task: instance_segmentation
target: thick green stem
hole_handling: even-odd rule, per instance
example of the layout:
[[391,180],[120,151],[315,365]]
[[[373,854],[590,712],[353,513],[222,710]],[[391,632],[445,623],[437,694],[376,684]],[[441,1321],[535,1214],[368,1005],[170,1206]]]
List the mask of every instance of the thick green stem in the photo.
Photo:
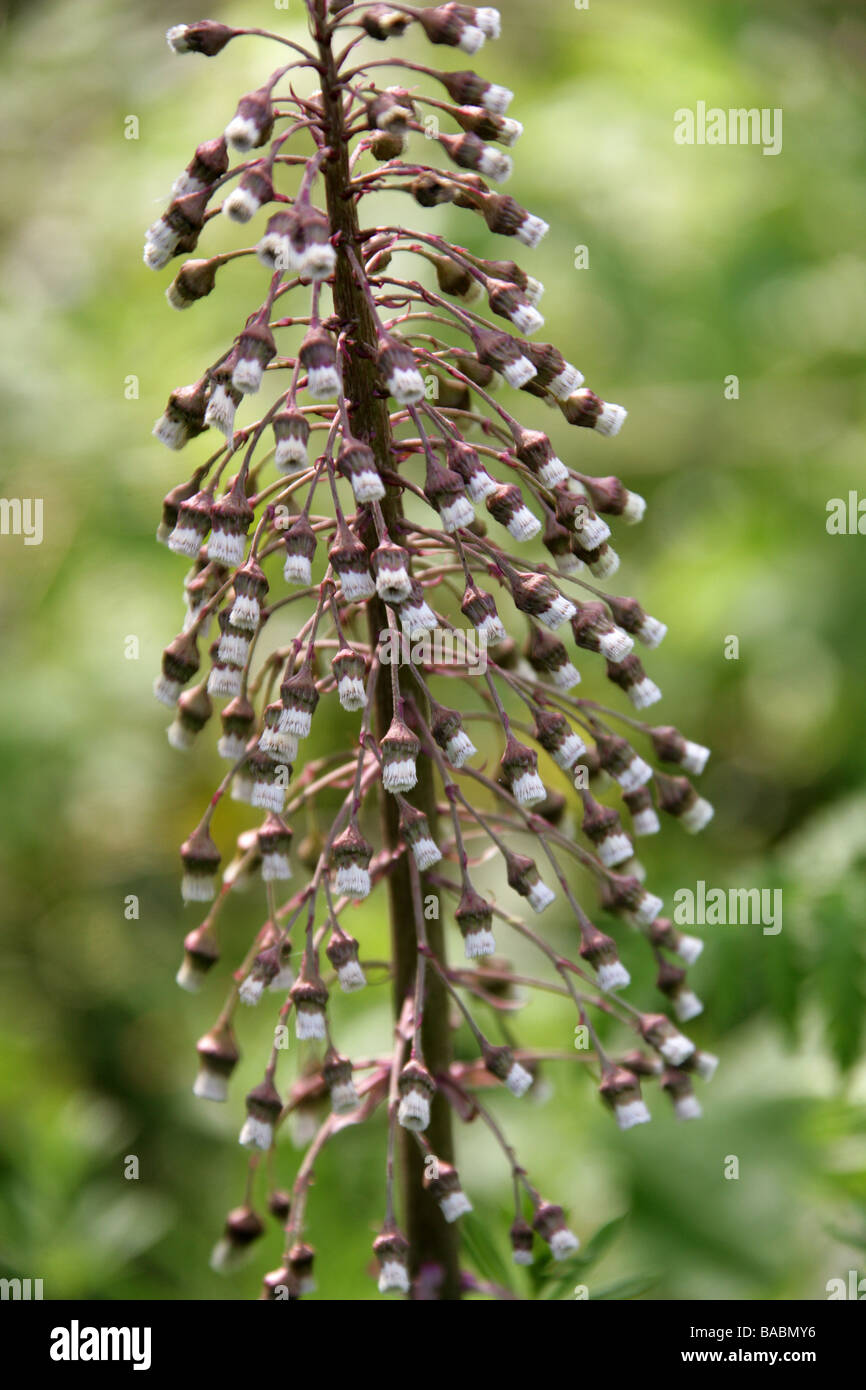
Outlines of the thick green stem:
[[[386,400],[378,394],[374,356],[378,338],[371,308],[357,283],[349,259],[338,252],[334,291],[335,312],[349,339],[343,361],[344,387],[353,434],[370,445],[382,470],[393,467],[390,452],[391,429]],[[445,1221],[434,1199],[423,1188],[423,1155],[409,1133],[401,1130],[400,1163],[406,1232],[411,1248],[411,1274],[436,1266],[439,1276],[437,1297],[450,1300],[460,1298],[457,1232]],[[331,230],[360,255],[356,203],[344,195],[351,180],[339,81],[326,31],[326,0],[313,0],[322,75],[322,96],[330,155],[322,167]],[[408,866],[404,855],[395,862],[387,881],[394,971],[394,1010],[397,1017],[415,984],[417,945]],[[425,1062],[434,1075],[447,1071],[452,1056],[447,995],[437,974],[429,970],[421,1036]],[[434,1153],[443,1160],[453,1162],[451,1112],[443,1095],[435,1095],[427,1138]],[[419,780],[414,802],[427,816],[432,834],[436,834],[436,802],[432,763],[423,756],[419,759]],[[426,922],[429,944],[439,960],[444,961],[444,931],[437,893],[426,883],[423,888],[425,903],[435,898],[435,913]],[[398,815],[395,798],[381,791],[381,818],[385,848],[394,849],[399,842]],[[376,731],[381,738],[392,719],[390,683],[380,679],[377,690]],[[374,646],[388,623],[383,603],[374,598],[368,605],[370,640]],[[389,488],[381,507],[387,526],[396,532],[402,513],[399,491]]]

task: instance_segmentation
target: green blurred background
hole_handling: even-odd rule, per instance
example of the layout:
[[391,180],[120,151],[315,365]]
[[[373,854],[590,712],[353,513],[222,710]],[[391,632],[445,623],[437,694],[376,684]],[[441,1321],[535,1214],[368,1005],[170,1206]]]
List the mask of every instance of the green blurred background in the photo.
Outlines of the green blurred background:
[[[645,524],[620,536],[621,592],[634,593],[671,631],[647,664],[666,694],[659,715],[715,750],[702,787],[718,809],[712,827],[695,841],[672,829],[643,853],[660,893],[695,884],[783,887],[784,930],[774,937],[748,926],[710,928],[693,978],[707,1010],[688,1031],[723,1060],[699,1124],[677,1125],[657,1098],[653,1125],[620,1136],[577,1067],[550,1066],[547,1103],[495,1102],[540,1188],[568,1206],[582,1239],[624,1215],[586,1279],[593,1297],[823,1299],[826,1282],[866,1263],[866,1075],[861,1050],[866,989],[862,912],[866,876],[864,538],[826,534],[826,502],[862,485],[863,429],[866,18],[860,4],[798,0],[593,0],[590,6],[503,0],[503,38],[479,55],[478,70],[517,91],[511,112],[526,124],[509,192],[552,225],[545,242],[519,259],[546,284],[544,333],[631,415],[614,444],[555,427],[560,451],[577,446],[587,469],[616,472],[650,501]],[[195,1038],[210,1024],[223,984],[193,999],[172,985],[182,936],[192,923],[177,897],[176,849],[208,798],[216,761],[204,746],[183,762],[168,747],[150,687],[163,645],[179,626],[181,564],[152,542],[161,496],[187,468],[149,437],[169,389],[194,378],[254,304],[259,275],[246,262],[191,314],[174,315],[141,258],[141,237],[196,143],[223,128],[241,94],[273,65],[262,43],[240,40],[214,61],[172,58],[162,38],[167,24],[198,17],[173,1],[32,3],[7,7],[0,60],[0,136],[7,193],[0,203],[4,497],[44,497],[44,543],[2,536],[3,913],[0,1273],[43,1278],[46,1297],[213,1299],[255,1296],[261,1271],[278,1263],[276,1228],[246,1270],[228,1283],[208,1271],[207,1256],[227,1208],[241,1199],[245,1161],[235,1142],[242,1088],[258,1076],[271,1020],[245,1015],[244,1059],[232,1106],[202,1107],[190,1094]],[[324,1157],[310,1204],[311,1236],[319,1250],[320,1298],[376,1297],[365,1271],[381,1210],[382,1124],[345,1132]],[[772,159],[755,147],[681,147],[673,142],[673,112],[696,104],[784,108],[784,150]],[[482,1230],[500,1250],[509,1217],[507,1173],[476,1125],[460,1133],[461,1170]],[[486,255],[511,256],[518,244],[488,237],[480,221],[450,208],[430,214],[397,200],[370,205],[370,217],[435,225]],[[389,992],[383,985],[337,1007],[339,1045],[355,1055],[384,1042]],[[527,1013],[522,1033],[544,1047],[570,1046],[572,1014],[550,996]],[[209,13],[237,23],[298,26],[302,9],[239,0]],[[229,908],[229,943],[238,953],[263,912],[252,896]],[[394,50],[446,67],[468,64],[411,36]],[[356,916],[366,956],[386,951],[374,906]],[[299,1156],[286,1137],[277,1156],[287,1186]],[[637,998],[654,999],[636,951]],[[206,253],[227,241],[218,223],[202,238]],[[139,895],[140,920],[124,920],[126,895]],[[124,1157],[138,1155],[140,1179],[124,1180]],[[548,913],[544,927],[565,944],[571,937]],[[139,637],[140,660],[124,659],[127,636]],[[739,1157],[739,1180],[723,1177],[728,1155]],[[589,247],[589,268],[574,268],[575,247]],[[725,659],[727,637],[739,637],[739,659]],[[739,378],[739,399],[725,399],[728,375]],[[128,116],[138,117],[139,139],[123,137]],[[531,402],[526,423],[550,424]]]

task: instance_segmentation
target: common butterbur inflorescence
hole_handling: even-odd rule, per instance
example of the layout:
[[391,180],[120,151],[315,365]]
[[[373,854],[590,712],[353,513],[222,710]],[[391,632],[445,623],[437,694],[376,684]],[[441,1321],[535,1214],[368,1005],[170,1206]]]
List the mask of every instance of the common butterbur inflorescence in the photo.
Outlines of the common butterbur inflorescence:
[[[175,711],[168,739],[179,750],[212,733],[227,768],[202,818],[182,847],[184,901],[209,904],[204,921],[186,935],[178,984],[198,991],[218,969],[220,916],[229,893],[259,883],[264,916],[216,1022],[200,1041],[197,1096],[223,1101],[239,1058],[240,1005],[277,1008],[276,1022],[302,1042],[284,1054],[277,1040],[248,1096],[240,1138],[254,1165],[287,1120],[321,1114],[289,1196],[275,1188],[267,1202],[287,1231],[282,1263],[264,1278],[263,1299],[297,1298],[314,1288],[307,1201],[317,1155],[342,1127],[386,1112],[383,1221],[374,1246],[381,1292],[433,1287],[442,1298],[462,1290],[451,1228],[470,1207],[451,1153],[451,1116],[480,1119],[500,1148],[515,1188],[514,1261],[530,1262],[535,1236],[560,1260],[578,1247],[561,1208],[539,1194],[481,1093],[500,1083],[519,1098],[536,1083],[540,1058],[517,1044],[495,1000],[509,990],[508,936],[518,935],[540,954],[540,980],[572,1001],[603,1099],[624,1130],[651,1118],[641,1087],[656,1080],[682,1119],[700,1112],[691,1083],[714,1069],[666,1013],[643,1013],[623,1000],[633,929],[644,935],[674,1019],[688,1021],[701,1007],[685,976],[701,944],[672,927],[635,856],[635,840],[657,833],[669,816],[696,832],[713,812],[691,783],[709,752],[677,731],[622,712],[623,694],[640,714],[662,695],[637,654],[657,647],[666,629],[634,599],[598,588],[618,570],[617,529],[641,521],[645,503],[616,477],[583,472],[579,437],[555,446],[539,421],[546,404],[564,423],[615,436],[627,412],[586,386],[582,372],[552,345],[540,342],[542,284],[511,259],[487,259],[441,236],[424,211],[448,203],[528,248],[542,240],[547,224],[493,185],[508,178],[521,125],[506,115],[512,93],[470,70],[445,70],[368,50],[417,29],[436,47],[473,55],[500,31],[497,10],[450,3],[429,8],[307,0],[310,44],[203,20],[168,31],[172,50],[211,57],[248,32],[280,45],[283,62],[193,153],[162,216],[148,229],[144,261],[157,270],[184,256],[166,295],[177,310],[229,289],[232,261],[248,256],[261,268],[261,302],[237,309],[237,332],[192,384],[174,390],[153,433],[174,451],[203,436],[205,458],[166,496],[157,538],[189,561],[182,631],[167,645],[154,693]],[[355,1060],[339,1052],[331,1001],[367,984],[363,928],[351,931],[353,903],[389,895],[396,1001],[394,1037],[376,1056]],[[251,1184],[215,1248],[214,1267],[231,1268],[263,1232]],[[575,925],[573,959],[553,949],[530,923],[558,900]],[[220,806],[226,794],[258,811],[232,855],[220,848]],[[418,207],[417,226],[375,223],[376,196],[401,192]],[[602,932],[578,899],[566,867],[580,865],[615,927]],[[216,213],[250,229],[250,246],[223,254],[213,249]],[[637,1038],[612,1058],[591,1022],[600,1010]],[[616,689],[611,704],[575,692],[594,666]],[[475,1061],[453,1060],[451,1031],[465,1028]],[[568,779],[581,830],[570,833],[560,786]],[[393,1186],[398,1135],[407,1182],[401,1205]],[[441,1237],[417,1218],[420,1203],[438,1205]],[[309,756],[307,740],[330,720],[326,753]],[[441,169],[418,162],[433,142],[444,155]],[[424,904],[442,901],[442,921]]]

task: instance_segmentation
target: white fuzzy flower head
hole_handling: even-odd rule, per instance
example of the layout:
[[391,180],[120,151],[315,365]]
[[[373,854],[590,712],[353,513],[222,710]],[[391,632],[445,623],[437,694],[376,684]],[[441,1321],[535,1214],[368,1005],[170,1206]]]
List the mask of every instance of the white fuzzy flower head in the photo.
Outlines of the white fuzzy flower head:
[[401,1293],[408,1293],[410,1285],[408,1270],[405,1264],[396,1260],[387,1260],[383,1263],[378,1280],[378,1291],[383,1294],[394,1292]]
[[264,374],[264,368],[262,362],[256,358],[246,357],[241,357],[236,364],[232,374],[232,384],[236,390],[244,394],[254,394],[258,392],[261,386]]
[[168,707],[174,707],[177,703],[182,687],[180,683],[161,674],[153,682],[153,692],[157,700]]
[[557,667],[550,673],[553,684],[560,690],[567,691],[579,684],[581,679],[579,671],[570,661],[566,662]]
[[280,852],[271,852],[263,854],[261,869],[261,874],[263,881],[267,882],[289,880],[292,876],[291,864],[286,854]]
[[430,1098],[426,1090],[416,1086],[412,1086],[405,1091],[400,1100],[398,1111],[398,1123],[409,1131],[420,1132],[428,1128],[430,1121]]
[[507,524],[507,528],[511,536],[516,540],[522,542],[530,539],[537,535],[541,528],[541,524],[531,511],[524,505],[520,505],[513,513]]
[[529,213],[528,212],[517,229],[516,235],[521,242],[531,248],[536,247],[549,230],[549,224],[542,219]]
[[248,1116],[240,1132],[239,1143],[246,1148],[267,1151],[273,1142],[273,1126],[268,1121],[252,1116]]
[[462,528],[470,526],[474,520],[474,510],[467,496],[459,495],[439,509],[444,531],[452,533]]
[[305,556],[287,554],[284,565],[283,572],[284,579],[287,583],[306,587],[311,583],[312,575],[311,561]]
[[658,833],[660,829],[660,823],[658,815],[654,807],[648,806],[635,813],[632,818],[632,831],[636,837],[644,837]]
[[652,768],[635,753],[626,766],[621,770],[613,773],[616,780],[625,792],[633,792],[646,783],[652,776]]
[[486,927],[468,931],[464,939],[465,956],[469,959],[473,959],[495,955],[496,945],[493,933]]
[[385,494],[385,488],[380,476],[377,471],[370,469],[365,469],[352,474],[350,481],[356,502],[363,504],[381,500]]
[[691,989],[680,989],[673,1000],[674,1012],[679,1022],[688,1022],[702,1013],[704,1006],[701,1000]]
[[527,303],[519,305],[509,315],[511,321],[521,334],[529,336],[544,326],[544,318],[535,308]]
[[344,674],[340,679],[337,688],[339,701],[343,709],[353,712],[362,709],[366,706],[366,694],[363,680],[359,677]]
[[640,680],[628,686],[627,691],[628,696],[634,708],[641,710],[647,708],[662,699],[662,692],[655,682],[645,676]]
[[388,377],[386,383],[388,391],[401,405],[415,405],[424,399],[425,391],[424,381],[416,367],[394,367]]
[[243,224],[249,222],[261,206],[261,202],[249,188],[237,186],[223,202],[221,210],[230,220]]
[[501,32],[501,19],[500,12],[492,7],[476,7],[474,18],[475,23],[482,31],[487,39],[499,39]]
[[627,410],[620,405],[606,402],[596,419],[595,428],[596,432],[608,437],[612,437],[618,433],[627,416]]
[[547,793],[543,783],[537,772],[528,770],[519,774],[514,780],[511,787],[512,795],[519,804],[528,806],[540,803],[546,799]]
[[481,99],[483,107],[492,115],[503,115],[513,99],[513,91],[501,85],[491,84],[485,91]]
[[530,889],[526,897],[535,913],[542,913],[555,899],[555,894],[546,884],[539,880]]
[[599,985],[605,991],[612,991],[627,987],[631,978],[626,968],[618,961],[600,965],[597,972]]
[[532,1076],[519,1062],[514,1061],[505,1078],[505,1083],[509,1091],[517,1097],[522,1097],[532,1085]]
[[258,1004],[264,991],[265,981],[262,975],[251,973],[244,979],[239,988],[239,998],[246,1006],[254,1006]]
[[704,942],[699,938],[684,933],[680,937],[674,952],[687,964],[692,964],[698,959],[704,948]]
[[619,664],[630,654],[633,648],[632,638],[621,628],[614,626],[610,631],[599,635],[599,649],[604,658],[614,664]]
[[632,857],[633,847],[627,835],[623,832],[611,832],[604,837],[596,847],[599,858],[604,866],[610,868],[623,863]]
[[513,171],[513,162],[510,156],[492,146],[485,146],[478,161],[478,170],[485,177],[491,178],[494,182],[503,183],[509,179]]
[[213,426],[221,431],[230,442],[233,437],[237,403],[221,383],[217,383],[212,389],[208,402],[204,418],[205,424]]
[[676,1099],[674,1103],[674,1109],[676,1117],[681,1120],[688,1120],[700,1118],[703,1112],[700,1104],[696,1096],[690,1094]]
[[695,801],[681,814],[680,819],[685,829],[690,833],[697,833],[705,827],[714,816],[714,808],[708,801],[698,796]]
[[337,892],[355,899],[365,899],[371,891],[371,879],[368,869],[352,863],[339,866],[335,875],[335,886]]
[[382,782],[384,789],[392,793],[400,793],[412,790],[417,782],[416,760],[413,756],[387,758],[382,770]]
[[310,368],[308,372],[308,383],[307,388],[310,395],[317,399],[328,399],[339,394],[340,386],[339,374],[334,366],[323,365]]
[[193,1087],[193,1094],[198,1098],[218,1102],[225,1102],[228,1098],[228,1078],[202,1066],[197,1075]]
[[578,611],[573,603],[562,595],[557,595],[551,602],[548,608],[538,614],[539,621],[553,631],[572,619]]
[[629,1099],[615,1102],[614,1111],[617,1124],[621,1130],[627,1130],[637,1125],[650,1122],[651,1116],[648,1108],[642,1099]]
[[460,33],[458,47],[467,54],[474,55],[483,45],[486,37],[484,31],[476,25],[465,24]]
[[226,140],[232,147],[240,153],[248,153],[257,143],[261,134],[258,124],[249,117],[236,115],[229,123],[224,132]]
[[459,1189],[446,1195],[439,1201],[440,1209],[445,1219],[449,1223],[455,1222],[462,1216],[469,1213],[473,1210],[471,1202],[462,1190]]
[[569,1228],[563,1228],[553,1233],[550,1242],[551,1253],[554,1259],[559,1260],[566,1259],[578,1249],[580,1243],[578,1238]]
[[336,251],[329,241],[311,243],[303,256],[299,269],[301,278],[307,281],[321,281],[330,277],[334,272],[336,264]]
[[710,755],[710,749],[686,739],[684,751],[680,759],[680,765],[685,771],[695,775],[700,775],[704,770]]
[[589,568],[594,577],[601,579],[606,579],[612,576],[618,571],[620,564],[620,557],[614,549],[605,543],[602,547],[597,558],[589,562]]
[[637,632],[637,636],[642,643],[651,649],[658,647],[668,632],[667,625],[652,616],[646,616]]
[[680,1066],[695,1050],[695,1044],[683,1034],[676,1031],[662,1040],[659,1046],[659,1050],[664,1058],[673,1066]]
[[416,865],[420,872],[424,872],[442,859],[441,851],[432,838],[428,837],[423,837],[413,842],[411,846]]
[[539,469],[539,479],[545,487],[551,489],[566,481],[569,476],[568,470],[565,465],[555,454],[547,460]]
[[554,752],[553,757],[558,766],[567,771],[571,770],[577,760],[586,750],[586,746],[581,738],[576,733],[570,732]]
[[528,383],[537,373],[536,369],[531,360],[523,355],[503,365],[502,373],[510,386],[515,389],[519,389]]
[[445,748],[445,755],[452,767],[460,769],[472,757],[476,754],[477,749],[463,729],[458,729],[449,739]]
[[177,54],[183,54],[190,51],[187,41],[188,26],[184,24],[179,24],[171,27],[166,34],[166,40],[168,45],[173,52]]
[[584,383],[584,374],[571,363],[567,363],[548,385],[547,389],[557,400],[565,400]]
[[301,1041],[321,1039],[326,1038],[326,1026],[325,1013],[321,1008],[309,1003],[302,1003],[295,1009],[295,1025],[296,1037]]
[[342,991],[346,993],[352,993],[357,992],[366,986],[367,981],[360,963],[356,960],[350,960],[339,967],[337,974],[338,982]]

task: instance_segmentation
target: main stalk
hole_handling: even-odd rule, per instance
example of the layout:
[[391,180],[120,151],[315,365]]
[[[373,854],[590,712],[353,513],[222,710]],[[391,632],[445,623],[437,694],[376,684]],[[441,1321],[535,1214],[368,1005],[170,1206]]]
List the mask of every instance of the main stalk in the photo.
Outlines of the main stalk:
[[[379,392],[375,370],[376,330],[372,311],[345,255],[337,255],[333,300],[336,314],[348,333],[348,347],[341,366],[353,435],[370,445],[383,472],[394,467],[390,452],[391,428],[386,399]],[[457,1233],[445,1220],[433,1198],[423,1188],[423,1157],[410,1132],[400,1128],[400,1164],[406,1232],[411,1248],[411,1274],[437,1270],[436,1297],[449,1300],[460,1298]],[[360,256],[359,229],[355,201],[347,195],[350,173],[341,90],[328,29],[326,0],[312,0],[315,34],[321,63],[322,104],[330,153],[322,168],[328,213],[333,232]],[[415,986],[417,953],[408,864],[405,854],[394,860],[387,879],[394,979],[395,1018]],[[447,995],[437,975],[429,969],[421,1037],[425,1062],[434,1076],[447,1072],[451,1059],[451,1041]],[[453,1161],[453,1136],[449,1106],[440,1091],[434,1098],[427,1137],[434,1153],[443,1161]],[[420,756],[415,804],[426,814],[432,834],[436,836],[436,800],[431,761]],[[436,896],[436,913],[425,914],[429,944],[440,961],[445,959],[444,931],[438,898],[429,884],[423,884],[425,906]],[[380,789],[380,809],[385,849],[395,849],[399,842],[398,815],[395,799]],[[382,738],[392,718],[390,682],[377,682],[376,732]],[[374,651],[388,625],[386,610],[376,598],[368,604],[369,640]],[[387,526],[396,538],[402,513],[399,491],[389,487],[381,505]],[[434,1281],[423,1280],[428,1290]]]

